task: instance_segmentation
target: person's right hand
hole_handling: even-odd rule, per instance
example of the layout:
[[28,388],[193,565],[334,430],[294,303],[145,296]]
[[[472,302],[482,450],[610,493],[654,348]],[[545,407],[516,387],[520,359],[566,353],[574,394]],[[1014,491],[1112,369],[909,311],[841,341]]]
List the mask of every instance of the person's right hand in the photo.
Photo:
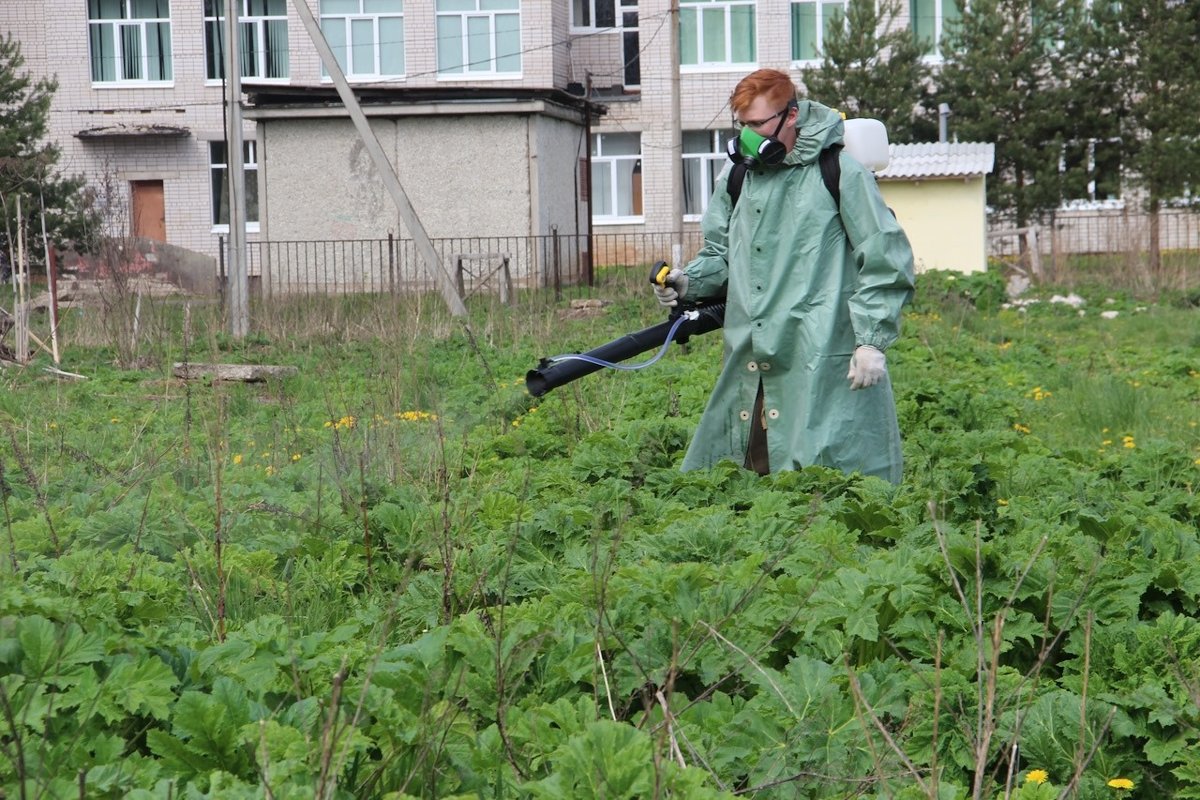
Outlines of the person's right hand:
[[679,300],[686,294],[688,283],[687,275],[680,269],[672,268],[665,279],[665,285],[653,284],[653,290],[660,304],[666,307],[673,307],[677,305]]

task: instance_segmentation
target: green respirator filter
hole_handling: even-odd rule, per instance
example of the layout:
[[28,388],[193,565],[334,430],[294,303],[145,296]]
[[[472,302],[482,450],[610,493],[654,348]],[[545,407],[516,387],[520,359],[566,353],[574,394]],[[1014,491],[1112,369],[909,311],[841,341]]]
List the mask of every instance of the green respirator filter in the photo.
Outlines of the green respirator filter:
[[782,143],[775,139],[762,136],[747,126],[740,131],[738,139],[738,146],[742,156],[766,164],[776,164],[781,162],[786,155],[786,149]]

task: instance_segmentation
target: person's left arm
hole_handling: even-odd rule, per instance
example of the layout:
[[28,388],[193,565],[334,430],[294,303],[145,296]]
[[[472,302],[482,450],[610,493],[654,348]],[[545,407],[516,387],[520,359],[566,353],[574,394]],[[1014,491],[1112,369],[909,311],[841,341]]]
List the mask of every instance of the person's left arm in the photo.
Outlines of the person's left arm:
[[914,263],[912,250],[908,238],[881,196],[874,175],[844,152],[841,156],[840,211],[843,226],[849,240],[857,273],[856,288],[849,300],[850,313],[857,346],[865,345],[884,351],[898,339],[901,309],[911,298],[914,288]]

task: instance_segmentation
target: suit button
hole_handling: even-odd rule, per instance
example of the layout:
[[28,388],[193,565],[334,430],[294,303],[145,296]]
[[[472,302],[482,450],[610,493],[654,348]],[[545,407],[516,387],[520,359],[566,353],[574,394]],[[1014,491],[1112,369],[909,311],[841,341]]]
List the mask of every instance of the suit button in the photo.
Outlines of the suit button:
[[768,418],[774,420],[779,418],[779,411],[776,409],[770,409],[767,414]]
[[763,361],[759,365],[759,369],[764,372],[770,371],[771,367],[771,363]]
[[748,371],[753,372],[758,371],[758,363],[751,361],[747,366]]
[[745,421],[749,420],[750,416],[750,412],[745,410],[739,411],[739,416],[741,420]]

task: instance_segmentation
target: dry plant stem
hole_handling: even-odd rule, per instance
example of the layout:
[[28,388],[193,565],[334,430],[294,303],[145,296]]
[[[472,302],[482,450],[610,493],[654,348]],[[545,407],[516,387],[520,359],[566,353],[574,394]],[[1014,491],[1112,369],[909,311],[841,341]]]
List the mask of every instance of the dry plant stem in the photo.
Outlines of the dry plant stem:
[[[227,580],[223,563],[224,547],[224,533],[223,524],[224,510],[222,481],[223,477],[224,441],[218,433],[215,441],[213,457],[214,467],[214,492],[215,508],[214,531],[214,556],[217,575],[217,638],[219,642],[225,642],[226,626],[226,596]],[[224,430],[225,414],[225,395],[218,395],[218,431]]]
[[743,650],[722,635],[706,621],[701,620],[697,623],[707,629],[712,636],[743,657],[749,665],[761,675],[771,687],[793,717],[800,720],[800,716],[796,710],[789,702],[779,686],[767,672]]
[[1085,621],[1084,632],[1084,659],[1080,703],[1079,736],[1074,760],[1077,774],[1081,771],[1080,760],[1083,756],[1086,745],[1088,688],[1090,669],[1090,659],[1094,619],[1094,611],[1089,610]]
[[359,504],[363,530],[363,542],[368,583],[370,587],[374,585],[374,575],[372,561],[372,543],[369,519],[369,512],[366,482],[366,454],[365,450],[359,454],[360,499]]
[[333,677],[329,708],[321,733],[321,765],[316,790],[316,797],[320,800],[333,796],[337,780],[330,775],[342,689],[347,676],[346,664],[347,660],[344,655],[339,669]]
[[936,644],[934,666],[934,705],[932,719],[931,748],[930,762],[932,798],[938,798],[940,777],[938,754],[939,719],[943,693],[941,681],[942,673],[942,658],[944,642],[944,631],[939,629]]
[[439,543],[440,554],[443,562],[441,623],[447,625],[453,620],[454,608],[453,576],[454,572],[453,560],[454,556],[453,527],[450,512],[452,499],[449,468],[445,444],[445,434],[440,415],[437,422],[437,430],[440,458],[437,474],[437,481],[441,491],[441,516],[442,528]]
[[4,462],[0,458],[0,502],[3,506],[9,549],[9,562],[14,575],[19,574],[19,565],[16,553],[16,546],[8,500],[11,490],[4,473]]
[[31,467],[27,454],[18,441],[14,428],[10,425],[6,425],[14,456],[25,478],[27,484],[33,493],[35,502],[45,521],[55,556],[62,556],[61,547],[49,509],[47,500],[35,473]]
[[[880,733],[889,747],[906,767],[908,775],[912,777],[926,796],[934,798],[927,783],[923,780],[919,771],[879,719],[864,696],[857,675],[849,661],[849,657],[843,657],[849,679],[850,687],[856,703],[856,713],[865,712],[872,724]],[[876,760],[878,775],[882,781],[884,777],[877,758]]]
[[661,690],[656,690],[655,695],[663,712],[667,725],[667,729],[670,745],[670,754],[676,761],[680,767],[686,767],[687,765],[678,744],[675,733],[675,724],[674,719],[666,699]]
[[[2,683],[0,683],[0,710],[8,727],[9,735],[0,738],[0,747],[13,765],[15,769],[20,800],[26,800],[27,771],[25,761],[23,738],[21,734],[21,729],[14,713],[9,696]],[[10,742],[12,750],[10,753]]]
[[497,710],[496,715],[497,729],[502,741],[508,761],[521,780],[528,780],[527,773],[520,765],[507,728],[507,713],[508,673],[503,651],[503,647],[507,602],[507,589],[516,548],[522,534],[522,518],[530,488],[531,469],[527,469],[520,501],[514,523],[514,531],[508,542],[502,573],[496,625],[494,636],[494,651],[493,656],[496,675],[497,697]]
[[608,678],[603,653],[598,637],[594,642],[597,662],[599,664],[605,690],[605,696],[611,719],[615,721],[617,718],[612,698],[611,689]]
[[1071,779],[1062,789],[1056,798],[1059,800],[1063,800],[1071,794],[1077,791],[1078,783],[1083,773],[1094,757],[1106,735],[1118,708],[1111,707],[1103,725],[1094,738],[1093,745],[1085,758],[1077,764]]

